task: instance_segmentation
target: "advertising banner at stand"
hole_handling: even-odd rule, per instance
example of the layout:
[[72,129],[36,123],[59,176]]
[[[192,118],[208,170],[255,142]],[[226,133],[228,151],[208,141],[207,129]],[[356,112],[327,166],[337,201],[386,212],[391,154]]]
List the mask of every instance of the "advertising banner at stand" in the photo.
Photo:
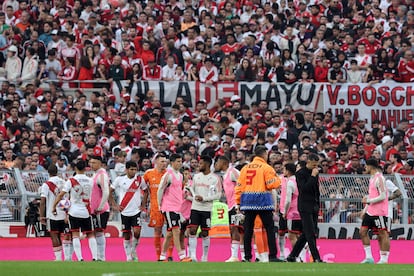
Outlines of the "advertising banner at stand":
[[413,110],[414,94],[413,85],[409,83],[401,83],[391,82],[372,85],[362,84],[325,84],[322,89],[323,97],[323,102],[324,112],[331,110],[334,117],[343,114],[344,110],[348,108],[352,111],[354,121],[359,118],[366,120],[368,126],[371,126],[372,121],[379,120],[382,125],[389,126],[395,128],[403,118],[408,119],[410,124],[414,124],[414,108]]
[[262,99],[267,101],[270,109],[281,109],[287,104],[291,104],[294,110],[310,110],[314,111],[317,107],[321,88],[323,84],[300,83],[292,84],[288,84],[280,83],[273,85],[267,82],[219,82],[213,85],[206,84],[199,82],[180,82],[150,81],[140,81],[137,84],[135,93],[143,98],[147,90],[153,90],[164,108],[168,109],[174,104],[177,97],[183,97],[186,102],[191,104],[191,107],[195,107],[197,101],[204,99],[207,101],[209,110],[213,108],[215,103],[218,99],[230,100],[231,96],[236,95],[240,96],[242,100],[242,104],[250,105],[255,102],[260,102]]

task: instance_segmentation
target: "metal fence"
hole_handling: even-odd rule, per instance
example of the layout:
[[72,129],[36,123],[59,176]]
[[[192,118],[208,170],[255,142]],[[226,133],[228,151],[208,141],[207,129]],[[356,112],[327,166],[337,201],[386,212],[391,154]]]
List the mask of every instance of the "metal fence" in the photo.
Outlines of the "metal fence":
[[[336,223],[360,223],[362,220],[360,216],[363,209],[362,198],[368,194],[368,190],[370,175],[320,175],[321,209],[319,219],[321,222]],[[402,197],[393,201],[394,207],[394,213],[393,215],[394,223],[408,223],[413,221],[408,218],[413,214],[414,210],[413,206],[414,200],[413,188],[412,188],[414,177],[406,177],[399,174],[393,175],[386,175],[386,179],[391,181],[402,191]]]
[[[363,207],[361,200],[364,195],[368,194],[369,175],[321,175],[320,180],[321,202],[321,210],[319,219],[321,222],[336,223],[357,223],[361,221],[359,215]],[[0,190],[0,221],[24,221],[30,206],[37,206],[40,196],[40,186],[50,177],[46,171],[21,171],[15,168],[14,170],[0,171],[0,184],[5,183],[5,190]],[[413,223],[414,211],[414,176],[404,176],[398,174],[386,176],[402,191],[402,198],[394,201],[394,221],[397,223]],[[119,212],[111,212],[111,220],[117,221],[120,219]],[[62,178],[67,179],[74,174],[69,171],[61,174]],[[117,175],[114,170],[110,170],[110,176],[113,182]],[[92,172],[87,172],[88,177],[92,175]]]

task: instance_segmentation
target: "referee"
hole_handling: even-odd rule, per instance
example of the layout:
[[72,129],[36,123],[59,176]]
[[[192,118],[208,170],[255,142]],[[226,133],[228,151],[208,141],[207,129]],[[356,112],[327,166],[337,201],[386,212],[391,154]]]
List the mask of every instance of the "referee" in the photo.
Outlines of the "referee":
[[256,216],[260,216],[267,233],[269,252],[269,262],[278,262],[275,235],[274,231],[273,212],[275,208],[275,202],[272,195],[272,190],[280,187],[281,183],[280,178],[276,175],[275,171],[267,162],[268,158],[267,149],[263,146],[258,146],[255,150],[255,156],[252,162],[244,166],[240,173],[235,190],[235,198],[238,212],[242,211],[245,214],[244,225],[245,234],[244,239],[245,257],[243,261],[250,262],[252,258],[252,250],[251,245],[254,223]]
[[298,200],[298,207],[302,223],[303,232],[297,241],[290,254],[287,258],[287,262],[296,262],[296,259],[307,242],[313,258],[315,262],[322,262],[320,255],[316,246],[316,239],[318,216],[320,204],[319,177],[318,178],[319,172],[319,157],[315,154],[310,154],[305,167],[303,167],[296,172],[296,180],[299,193]]

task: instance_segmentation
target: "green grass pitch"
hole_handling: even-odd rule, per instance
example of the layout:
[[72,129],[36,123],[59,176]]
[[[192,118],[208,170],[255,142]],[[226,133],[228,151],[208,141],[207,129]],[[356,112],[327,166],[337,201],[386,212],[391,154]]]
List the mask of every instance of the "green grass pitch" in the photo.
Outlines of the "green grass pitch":
[[141,275],[187,275],[198,276],[207,275],[211,276],[226,275],[289,275],[293,276],[312,275],[325,276],[323,275],[336,276],[372,275],[379,276],[383,275],[392,276],[414,275],[414,265],[403,265],[399,264],[389,265],[363,264],[334,264],[304,263],[167,263],[145,262],[139,263],[111,262],[73,262],[69,263],[61,262],[0,262],[0,275],[9,276],[15,275],[46,276],[54,276],[73,275],[80,276],[84,275],[91,276],[118,276]]

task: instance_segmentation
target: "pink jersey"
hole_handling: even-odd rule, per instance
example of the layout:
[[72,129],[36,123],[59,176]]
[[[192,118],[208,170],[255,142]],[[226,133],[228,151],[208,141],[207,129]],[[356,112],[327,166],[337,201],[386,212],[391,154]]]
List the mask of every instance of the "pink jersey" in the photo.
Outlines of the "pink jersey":
[[[184,198],[190,193],[184,189],[183,190],[183,196],[184,200],[181,206],[181,210],[180,212],[185,219],[188,220],[190,217],[192,202],[192,200],[188,200]],[[192,180],[189,180],[187,186],[187,187],[191,187],[192,185]]]
[[[102,188],[103,190],[102,183],[98,183],[98,179],[102,176],[108,187],[107,187],[109,190],[109,176],[105,169],[101,168],[101,169],[97,170],[94,176],[93,177],[93,184],[90,203],[91,208],[92,212],[98,208],[102,199],[103,193]],[[108,201],[106,201],[103,208],[100,213],[103,213],[109,211],[110,207]]]
[[386,195],[385,199],[381,201],[376,203],[372,203],[368,205],[367,213],[371,216],[388,216],[388,192],[385,185],[385,179],[382,173],[377,173],[372,177],[371,178],[369,184],[368,196],[370,199],[378,197],[380,194],[378,188],[381,181],[384,189],[385,189]]
[[178,172],[175,173],[172,169],[167,169],[166,174],[163,176],[165,177],[169,176],[170,180],[170,185],[166,188],[162,197],[161,207],[160,210],[166,212],[173,212],[180,213],[181,209],[184,199],[183,198],[182,186],[183,178],[182,174]]
[[281,184],[280,188],[281,186],[280,200],[279,209],[280,213],[284,214],[284,207],[286,199],[287,182],[287,178],[280,174]]
[[[294,176],[290,176],[286,181],[286,189],[290,189],[288,187],[289,185],[293,185],[294,191],[291,196],[291,199],[288,211],[287,212],[286,218],[289,220],[300,220],[301,218],[298,209],[298,194],[299,194],[296,181],[296,177]],[[286,202],[286,198],[285,196],[285,200]]]
[[234,193],[235,186],[240,173],[238,170],[233,167],[229,167],[223,177],[223,186],[227,202],[228,208],[230,210],[236,205]]

